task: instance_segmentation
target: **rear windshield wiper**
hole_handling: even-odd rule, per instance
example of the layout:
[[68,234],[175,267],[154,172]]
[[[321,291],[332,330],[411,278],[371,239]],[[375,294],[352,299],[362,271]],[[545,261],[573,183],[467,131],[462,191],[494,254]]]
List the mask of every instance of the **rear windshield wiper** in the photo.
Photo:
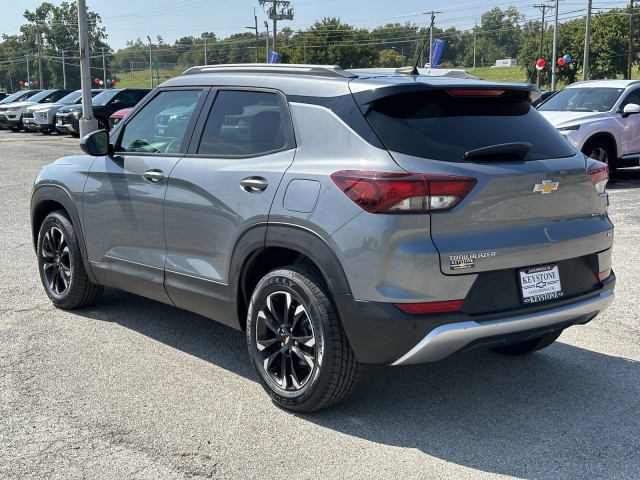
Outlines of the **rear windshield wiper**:
[[515,159],[520,160],[524,159],[529,151],[532,149],[532,144],[525,142],[514,142],[510,143],[496,144],[467,151],[463,156],[464,160],[483,161],[506,161]]

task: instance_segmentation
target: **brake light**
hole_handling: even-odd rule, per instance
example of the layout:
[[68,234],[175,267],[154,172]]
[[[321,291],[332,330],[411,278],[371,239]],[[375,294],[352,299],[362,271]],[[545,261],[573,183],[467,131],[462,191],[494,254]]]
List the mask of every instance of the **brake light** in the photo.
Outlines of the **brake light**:
[[477,97],[482,96],[499,96],[505,93],[505,90],[476,89],[450,89],[446,92],[452,96],[467,97],[473,96]]
[[604,194],[606,187],[609,177],[609,169],[607,164],[596,160],[591,159],[592,163],[588,166],[587,170],[591,180],[594,186],[599,194]]
[[333,173],[331,177],[335,184],[352,200],[367,212],[374,213],[421,213],[450,210],[459,204],[477,184],[477,180],[469,177],[407,173],[399,173],[345,170]]
[[428,302],[418,303],[405,303],[393,304],[399,309],[405,313],[410,314],[429,314],[460,312],[464,300],[451,300],[449,301]]

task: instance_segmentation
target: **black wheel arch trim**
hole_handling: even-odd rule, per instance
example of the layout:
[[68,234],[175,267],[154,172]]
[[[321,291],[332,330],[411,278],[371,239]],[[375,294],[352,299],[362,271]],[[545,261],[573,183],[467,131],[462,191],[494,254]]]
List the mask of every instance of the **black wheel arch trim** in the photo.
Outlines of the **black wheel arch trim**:
[[351,294],[351,290],[345,273],[339,260],[325,239],[316,232],[301,226],[290,224],[269,223],[264,247],[279,247],[294,250],[309,258],[318,268],[326,281],[329,292],[333,294]]
[[40,225],[36,223],[36,218],[41,217],[43,221],[47,214],[54,210],[50,210],[43,216],[38,214],[39,206],[47,202],[54,202],[62,206],[69,216],[77,237],[85,269],[90,282],[98,284],[97,280],[93,273],[87,254],[85,240],[81,220],[70,193],[60,185],[46,184],[45,185],[37,186],[32,195],[30,211],[31,211],[31,226],[34,249],[37,250],[37,244]]

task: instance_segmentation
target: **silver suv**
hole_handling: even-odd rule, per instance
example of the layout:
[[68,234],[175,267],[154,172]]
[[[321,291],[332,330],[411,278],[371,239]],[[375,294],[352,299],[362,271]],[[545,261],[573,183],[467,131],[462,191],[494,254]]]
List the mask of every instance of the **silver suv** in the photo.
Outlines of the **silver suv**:
[[613,302],[615,277],[611,269],[613,226],[607,214],[607,166],[578,152],[533,108],[530,100],[540,93],[533,85],[418,75],[414,72],[360,71],[328,66],[288,65],[231,65],[195,67],[155,89],[110,133],[97,131],[80,140],[86,156],[66,157],[44,167],[35,182],[30,213],[41,281],[54,306],[73,309],[91,304],[108,285],[201,314],[245,332],[249,355],[262,386],[279,406],[296,411],[314,411],[333,405],[353,391],[365,363],[400,365],[436,361],[461,351],[483,346],[508,355],[526,354],[550,345],[566,327],[589,322]]

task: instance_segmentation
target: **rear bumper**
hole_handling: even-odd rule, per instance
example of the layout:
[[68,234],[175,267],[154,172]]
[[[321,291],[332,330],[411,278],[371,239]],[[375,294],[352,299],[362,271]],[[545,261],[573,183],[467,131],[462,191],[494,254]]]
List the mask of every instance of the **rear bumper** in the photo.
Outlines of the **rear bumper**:
[[510,318],[479,323],[471,321],[449,324],[438,327],[431,332],[409,351],[392,364],[399,365],[432,362],[440,360],[469,346],[475,346],[479,343],[484,346],[496,346],[509,343],[508,339],[514,335],[526,333],[526,337],[521,335],[519,341],[579,323],[585,323],[610,306],[614,299],[614,290],[607,290],[593,298],[570,305],[535,314],[518,316]]
[[586,294],[544,305],[510,310],[505,312],[479,315],[468,315],[461,313],[434,315],[407,315],[388,303],[355,301],[350,295],[334,295],[334,300],[348,338],[357,359],[363,363],[399,365],[432,362],[443,359],[455,353],[476,348],[490,348],[522,341],[574,325],[587,323],[610,305],[614,299],[615,275],[613,274],[596,290]]

